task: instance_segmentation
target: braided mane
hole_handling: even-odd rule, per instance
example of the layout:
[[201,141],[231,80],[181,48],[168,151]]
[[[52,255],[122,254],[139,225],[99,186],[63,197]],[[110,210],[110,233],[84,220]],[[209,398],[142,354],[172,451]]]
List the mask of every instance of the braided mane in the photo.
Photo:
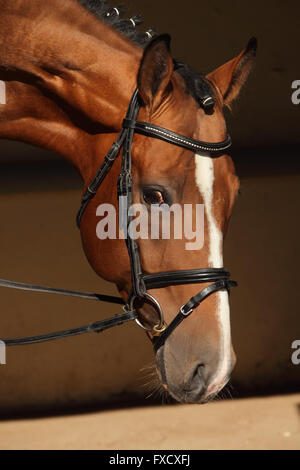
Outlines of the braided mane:
[[[157,35],[154,29],[150,28],[145,32],[139,30],[135,27],[143,23],[143,17],[139,14],[133,16],[129,19],[124,18],[125,10],[122,6],[113,7],[109,5],[107,0],[76,0],[80,3],[92,13],[100,19],[121,33],[134,43],[143,48],[149,43],[149,41]],[[200,74],[192,69],[186,64],[174,58],[174,67],[177,73],[181,75],[184,80],[186,87],[186,92],[192,96],[199,106],[202,106],[204,99],[213,94],[208,83],[202,74]]]
[[122,18],[126,10],[121,6],[111,7],[106,0],[78,0],[82,5],[103,21],[124,35],[133,42],[141,47],[145,47],[150,40],[156,35],[155,31],[151,28],[146,32],[143,32],[136,29],[137,26],[143,23],[142,15],[133,15],[130,19]]

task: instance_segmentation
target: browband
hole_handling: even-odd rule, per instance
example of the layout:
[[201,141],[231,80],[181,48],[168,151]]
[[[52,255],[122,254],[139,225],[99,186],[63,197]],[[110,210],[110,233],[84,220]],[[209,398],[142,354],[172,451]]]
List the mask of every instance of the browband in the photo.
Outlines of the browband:
[[146,136],[155,138],[192,151],[203,151],[208,152],[211,154],[215,153],[215,155],[210,156],[218,156],[218,152],[226,150],[230,148],[232,144],[229,134],[225,140],[217,143],[210,143],[196,140],[155,125],[144,122],[136,121],[124,118],[123,123],[123,128],[127,129],[128,128],[133,129],[137,133],[142,134]]

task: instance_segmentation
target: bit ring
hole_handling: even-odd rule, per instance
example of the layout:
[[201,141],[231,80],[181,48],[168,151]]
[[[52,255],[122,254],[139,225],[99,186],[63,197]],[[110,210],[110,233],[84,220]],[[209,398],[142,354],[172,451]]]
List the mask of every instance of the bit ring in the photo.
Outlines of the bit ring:
[[[153,296],[148,293],[145,293],[143,298],[150,300],[154,305],[159,315],[159,322],[151,328],[145,327],[137,318],[135,321],[140,327],[146,331],[150,332],[155,336],[161,334],[161,333],[166,327],[166,325],[164,321],[163,312],[161,307],[159,303]],[[135,301],[137,297],[133,296],[130,301],[129,305],[131,310],[134,310],[134,301]]]

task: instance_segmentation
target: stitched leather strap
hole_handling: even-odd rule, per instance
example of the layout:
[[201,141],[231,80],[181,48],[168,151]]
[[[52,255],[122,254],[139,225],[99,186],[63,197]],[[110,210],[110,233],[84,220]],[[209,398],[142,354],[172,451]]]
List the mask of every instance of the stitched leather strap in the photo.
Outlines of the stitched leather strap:
[[7,346],[13,346],[26,345],[44,342],[68,337],[83,334],[94,332],[99,333],[110,328],[121,325],[128,322],[136,319],[137,315],[135,311],[131,311],[122,314],[118,314],[110,318],[101,321],[97,321],[80,327],[71,329],[63,330],[42,335],[19,338],[1,339]]
[[[128,145],[128,130],[122,127],[119,135],[117,139],[113,144],[105,158],[103,163],[98,170],[95,176],[89,185],[82,197],[81,205],[77,214],[76,221],[78,228],[80,228],[81,221],[84,213],[90,201],[94,197],[105,178],[109,172],[112,166],[119,154],[122,147]],[[138,90],[135,90],[130,102],[127,112],[126,117],[131,120],[136,119],[139,107],[139,105],[137,110],[138,100]]]
[[205,268],[207,269],[185,270],[181,270],[157,273],[153,274],[143,274],[142,277],[147,289],[161,288],[173,285],[205,283],[208,282],[213,282],[220,279],[227,280],[230,276],[229,272],[222,268]]
[[100,167],[91,183],[83,194],[81,203],[76,219],[76,223],[79,229],[81,223],[82,217],[88,205],[91,200],[96,194],[98,189],[102,183],[109,172],[121,149],[126,133],[123,129],[116,142],[114,142],[108,153],[105,158],[103,163]]
[[219,156],[219,152],[225,151],[231,147],[232,143],[230,136],[228,134],[226,140],[216,143],[211,143],[197,140],[190,138],[169,130],[149,123],[131,120],[125,118],[123,122],[123,128],[133,129],[136,132],[144,135],[150,137],[162,140],[171,144],[190,150],[194,152],[199,151],[209,152],[211,157]]
[[[130,128],[126,129],[127,134],[123,146],[122,163],[122,167],[118,182],[117,192],[119,197],[127,198],[126,213],[121,215],[127,227],[127,232],[126,245],[130,261],[132,285],[132,289],[135,296],[142,297],[145,295],[146,291],[142,277],[142,271],[139,250],[137,243],[130,236],[129,226],[133,218],[134,217],[129,215],[129,209],[132,204],[132,178],[131,171],[132,165],[131,150],[134,133],[134,129]],[[127,119],[130,121],[135,122],[140,108],[140,102],[138,92],[138,90],[135,90],[127,115]],[[119,206],[119,214],[121,210]]]

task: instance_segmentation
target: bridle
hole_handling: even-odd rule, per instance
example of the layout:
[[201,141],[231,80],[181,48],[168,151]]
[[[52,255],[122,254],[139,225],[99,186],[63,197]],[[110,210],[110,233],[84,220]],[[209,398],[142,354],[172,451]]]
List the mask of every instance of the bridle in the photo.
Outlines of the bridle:
[[[111,327],[133,320],[141,327],[150,333],[156,351],[163,345],[174,329],[196,309],[202,301],[212,294],[221,290],[230,291],[230,287],[237,286],[236,282],[229,279],[230,273],[223,268],[211,268],[162,272],[150,274],[144,274],[142,269],[138,244],[129,236],[131,231],[127,230],[126,244],[130,262],[132,287],[124,307],[124,313],[108,319],[73,329],[60,331],[48,334],[24,338],[8,339],[2,340],[8,345],[30,344],[90,332],[99,332]],[[120,200],[127,199],[127,204],[119,208],[122,228],[128,228],[132,220],[129,210],[132,203],[132,160],[131,151],[134,132],[184,148],[193,152],[201,151],[211,158],[219,157],[223,152],[231,147],[231,139],[229,134],[223,142],[211,143],[196,140],[176,133],[167,129],[145,122],[136,121],[141,104],[138,89],[136,89],[131,99],[119,136],[111,147],[97,173],[84,193],[76,221],[79,228],[85,211],[89,203],[95,195],[122,149],[122,164],[117,186],[117,192]],[[165,324],[162,308],[159,303],[148,291],[152,289],[158,289],[170,286],[204,283],[210,283],[185,303],[169,325]],[[125,303],[120,298],[98,294],[90,294],[18,283],[4,280],[0,280],[0,286],[51,293],[67,295],[121,304]],[[155,307],[158,314],[158,322],[151,328],[144,326],[138,316],[135,305],[149,302]],[[214,103],[213,98],[206,96],[203,101],[204,105],[211,107]]]
[[[127,230],[126,242],[131,268],[132,288],[125,306],[126,311],[134,310],[136,300],[141,301],[150,299],[156,308],[159,315],[159,322],[152,328],[145,328],[140,321],[136,320],[140,326],[152,334],[155,349],[159,348],[175,328],[206,298],[214,292],[225,289],[229,291],[230,286],[236,286],[235,282],[229,280],[229,273],[223,269],[211,268],[192,270],[182,270],[156,273],[148,275],[143,274],[138,245],[130,236],[131,231]],[[152,137],[189,150],[205,152],[211,157],[221,156],[219,153],[231,148],[231,139],[229,135],[224,141],[217,143],[209,143],[196,140],[146,122],[136,121],[141,104],[138,89],[136,89],[131,99],[127,113],[123,123],[122,130],[117,140],[111,148],[97,174],[85,192],[77,217],[77,224],[79,228],[85,210],[90,201],[94,197],[106,175],[107,175],[121,148],[123,148],[122,165],[117,186],[118,197],[127,198],[126,213],[121,215],[121,219],[127,224],[127,229],[132,219],[128,210],[132,203],[132,159],[131,150],[134,133],[142,134],[148,137]],[[148,290],[183,284],[206,283],[212,282],[181,307],[180,311],[168,327],[165,323],[161,306],[154,297],[148,294]]]

